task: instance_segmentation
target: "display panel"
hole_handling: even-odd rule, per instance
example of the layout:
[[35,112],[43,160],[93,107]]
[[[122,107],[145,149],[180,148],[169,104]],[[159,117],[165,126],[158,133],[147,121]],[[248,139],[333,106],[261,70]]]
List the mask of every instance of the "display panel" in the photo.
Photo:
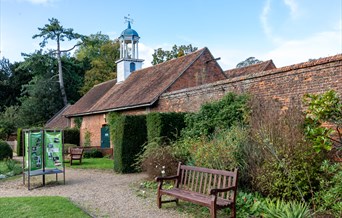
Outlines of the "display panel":
[[32,171],[37,170],[41,170],[43,166],[42,167],[43,155],[43,148],[42,133],[40,132],[30,132],[32,133],[25,132],[25,155],[26,167],[30,166],[30,170]]
[[44,135],[45,145],[45,167],[48,168],[55,168],[62,165],[63,157],[62,158],[63,153],[62,146],[62,132],[60,131],[53,132],[45,131]]

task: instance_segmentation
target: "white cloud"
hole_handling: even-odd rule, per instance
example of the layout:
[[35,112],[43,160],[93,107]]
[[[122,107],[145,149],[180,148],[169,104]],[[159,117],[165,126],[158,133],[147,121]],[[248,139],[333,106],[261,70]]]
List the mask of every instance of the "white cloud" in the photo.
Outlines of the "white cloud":
[[272,38],[272,31],[270,26],[268,22],[268,18],[271,8],[270,0],[266,0],[266,1],[262,10],[262,12],[260,16],[260,18],[263,30],[267,37]]
[[330,56],[342,53],[342,42],[341,29],[334,31],[324,32],[318,33],[305,39],[284,41],[283,43],[271,51],[265,54],[259,56],[262,60],[273,59],[273,60],[277,67],[280,67],[299,63],[308,61],[308,59],[313,59]]
[[298,5],[296,1],[294,0],[284,0],[285,5],[286,5],[290,8],[291,16],[292,18],[296,18],[298,15]]
[[153,59],[152,56],[153,52],[154,54],[154,49],[142,43],[139,43],[139,59],[144,59],[145,61],[143,63],[143,68],[145,68],[153,65],[151,63]]
[[34,4],[41,4],[46,5],[50,3],[52,3],[56,0],[24,0],[27,2]]

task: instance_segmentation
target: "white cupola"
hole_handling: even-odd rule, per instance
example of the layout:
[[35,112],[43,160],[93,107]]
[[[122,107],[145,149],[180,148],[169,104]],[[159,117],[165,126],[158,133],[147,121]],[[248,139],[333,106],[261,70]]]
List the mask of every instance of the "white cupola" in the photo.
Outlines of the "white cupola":
[[121,34],[118,39],[120,43],[120,59],[116,61],[117,67],[117,83],[123,82],[133,71],[138,70],[142,68],[142,64],[144,60],[140,59],[139,60],[138,51],[138,46],[139,40],[140,38],[138,34],[135,30],[131,28],[131,24],[132,20],[128,18],[125,19],[128,23],[128,27]]

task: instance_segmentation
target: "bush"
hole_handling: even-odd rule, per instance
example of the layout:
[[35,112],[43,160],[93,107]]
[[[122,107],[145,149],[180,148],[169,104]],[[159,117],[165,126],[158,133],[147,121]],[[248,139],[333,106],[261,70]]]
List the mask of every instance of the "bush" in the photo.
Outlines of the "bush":
[[241,150],[247,143],[248,139],[248,135],[247,130],[239,126],[235,126],[230,129],[218,132],[214,134],[212,138],[201,138],[194,141],[192,146],[189,151],[191,159],[195,165],[208,168],[224,170],[231,170],[235,168],[245,168],[244,164]]
[[248,171],[252,179],[252,187],[263,194],[286,199],[306,200],[310,198],[314,192],[318,190],[318,178],[319,168],[324,157],[323,153],[318,154],[314,151],[313,147],[304,140],[303,126],[304,120],[304,116],[299,108],[290,106],[288,110],[282,111],[282,105],[277,102],[268,102],[257,98],[252,108],[251,122],[251,137],[254,149],[247,157],[249,169]]
[[96,149],[91,149],[89,152],[89,150],[84,152],[83,157],[86,158],[102,158],[103,156],[102,152]]
[[321,212],[327,214],[333,215],[336,217],[342,217],[342,168],[341,164],[336,163],[331,165],[328,161],[324,161],[321,167],[322,172],[319,178],[320,182],[320,187],[319,191],[315,193],[315,197],[313,200],[317,207],[317,212]]
[[155,142],[155,140],[159,140],[158,144],[168,144],[168,143],[176,140],[179,136],[181,131],[185,126],[185,120],[184,122],[185,113],[176,113],[173,112],[169,113],[149,113],[146,117],[146,124],[147,128],[148,142]]
[[23,156],[23,148],[24,144],[22,140],[22,128],[18,128],[17,131],[17,146],[16,150],[17,156]]
[[160,140],[156,140],[146,144],[143,149],[142,154],[138,157],[136,165],[140,170],[140,168],[147,173],[150,179],[154,179],[157,176],[166,176],[175,175],[177,171],[178,163],[179,162],[172,153],[172,148],[170,145],[166,145],[160,146]]
[[64,143],[71,144],[80,145],[80,130],[76,128],[66,128],[68,129],[64,129]]
[[135,172],[136,168],[133,166],[139,154],[142,150],[144,144],[147,140],[146,116],[126,116],[120,115],[116,113],[109,113],[110,134],[114,145],[115,145],[114,154],[114,171],[122,173],[128,173]]
[[13,157],[13,153],[12,149],[8,143],[4,141],[1,141],[0,139],[0,161],[4,160],[4,159],[8,158],[12,159]]
[[246,95],[239,95],[232,93],[228,93],[224,98],[218,101],[205,104],[202,105],[199,112],[191,114],[190,113],[185,116],[186,127],[182,133],[185,137],[193,138],[205,136],[210,136],[218,130],[223,130],[228,129],[235,124],[244,124],[249,113],[249,108],[248,110],[247,104],[249,97]]

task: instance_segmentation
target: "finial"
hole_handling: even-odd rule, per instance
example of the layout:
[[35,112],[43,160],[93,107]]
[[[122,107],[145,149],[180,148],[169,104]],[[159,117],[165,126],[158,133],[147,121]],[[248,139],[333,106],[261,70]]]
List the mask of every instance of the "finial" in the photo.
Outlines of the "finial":
[[125,23],[128,23],[128,29],[131,29],[131,23],[135,22],[134,21],[131,17],[130,19],[130,14],[128,14],[127,18],[126,16],[124,17],[125,21]]

